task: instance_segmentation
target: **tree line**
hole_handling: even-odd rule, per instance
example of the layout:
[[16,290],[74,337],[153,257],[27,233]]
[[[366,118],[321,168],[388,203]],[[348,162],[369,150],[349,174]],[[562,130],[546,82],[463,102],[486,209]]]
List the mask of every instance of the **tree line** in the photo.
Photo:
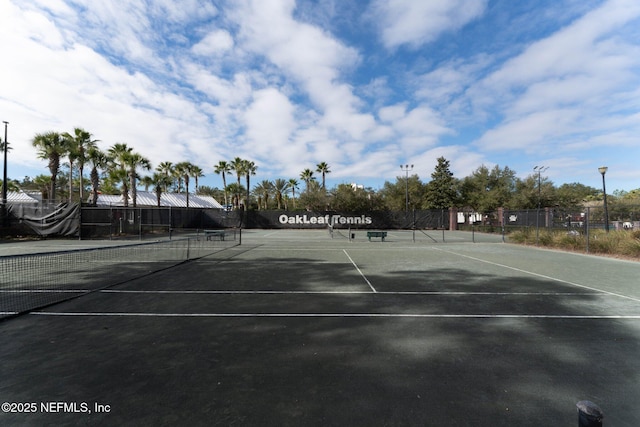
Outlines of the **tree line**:
[[[39,157],[48,161],[49,175],[40,175],[34,178],[27,177],[21,182],[14,180],[8,183],[9,189],[40,190],[44,200],[80,200],[95,205],[101,194],[121,194],[126,207],[130,198],[135,208],[138,186],[156,193],[158,207],[163,193],[171,192],[186,193],[187,202],[192,178],[195,184],[194,193],[213,196],[230,209],[282,209],[337,210],[346,211],[468,208],[478,212],[493,212],[499,207],[511,209],[533,209],[539,207],[556,207],[571,208],[602,199],[602,190],[576,183],[555,186],[552,181],[538,173],[533,173],[523,179],[517,177],[515,171],[507,167],[481,165],[467,177],[457,179],[450,169],[450,163],[445,157],[439,157],[428,182],[423,182],[417,174],[396,177],[394,182],[385,182],[382,188],[376,189],[343,183],[329,189],[326,185],[326,176],[332,171],[326,162],[319,162],[314,169],[305,167],[297,178],[278,178],[274,180],[262,180],[251,186],[251,180],[259,170],[254,161],[237,157],[229,161],[223,159],[212,167],[213,172],[221,176],[223,183],[222,189],[198,185],[198,179],[204,176],[204,169],[190,162],[162,162],[153,169],[149,160],[125,143],[115,143],[106,150],[100,149],[91,133],[81,128],[76,128],[71,132],[48,132],[36,134],[31,141]],[[640,189],[629,192],[615,192],[609,196],[611,203],[640,203]],[[89,169],[89,183],[85,181],[85,169]],[[235,182],[227,182],[231,175],[235,175]]]

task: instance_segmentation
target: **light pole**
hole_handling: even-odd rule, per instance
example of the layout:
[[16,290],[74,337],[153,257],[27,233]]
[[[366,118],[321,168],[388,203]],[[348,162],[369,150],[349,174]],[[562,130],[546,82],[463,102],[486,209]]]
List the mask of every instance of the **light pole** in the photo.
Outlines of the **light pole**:
[[604,206],[605,226],[605,230],[608,234],[609,230],[609,219],[607,201],[607,197],[605,181],[605,175],[609,167],[603,166],[599,168],[598,169],[602,176],[603,187],[604,199]]
[[3,148],[4,156],[3,181],[2,200],[3,206],[3,210],[6,206],[7,202],[7,190],[8,186],[7,181],[7,153],[9,148],[7,138],[7,128],[9,123],[7,121],[3,121],[4,125],[5,125],[4,138]]
[[533,170],[537,173],[538,177],[538,199],[536,217],[536,246],[539,242],[539,218],[541,206],[541,173],[547,170],[549,168],[545,166],[535,166]]
[[414,164],[408,165],[400,165],[401,170],[405,172],[406,173],[405,188],[405,209],[408,213],[408,177],[409,171],[410,171],[414,168]]

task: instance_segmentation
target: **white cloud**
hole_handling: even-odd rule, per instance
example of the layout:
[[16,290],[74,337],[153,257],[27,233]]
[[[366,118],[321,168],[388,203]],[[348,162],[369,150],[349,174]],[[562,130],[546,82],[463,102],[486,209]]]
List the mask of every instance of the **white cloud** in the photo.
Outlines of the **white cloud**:
[[434,0],[426,1],[404,0],[375,0],[372,5],[372,12],[380,27],[382,41],[387,48],[394,48],[404,44],[416,47],[433,41],[444,32],[457,30],[482,15],[489,0]]
[[195,54],[203,56],[212,55],[218,55],[228,51],[233,48],[234,42],[229,32],[222,30],[216,30],[206,35],[202,40],[192,47],[192,50]]
[[[426,179],[440,154],[449,159],[457,176],[498,160],[504,165],[530,168],[520,153],[552,160],[556,156],[570,162],[597,146],[610,156],[625,149],[624,160],[637,153],[640,45],[637,27],[640,5],[636,0],[597,2],[534,6],[506,6],[498,12],[484,0],[448,1],[373,0],[369,5],[336,1],[320,4],[310,0],[240,0],[213,4],[207,0],[126,0],[99,2],[84,0],[15,0],[0,2],[0,14],[6,18],[0,45],[12,67],[0,67],[0,81],[7,82],[0,98],[0,119],[10,121],[11,165],[31,165],[46,173],[45,162],[36,160],[30,141],[34,133],[50,130],[64,131],[82,125],[107,145],[125,141],[153,161],[190,160],[207,169],[220,160],[238,156],[256,161],[264,178],[297,176],[302,169],[326,160],[333,167],[329,179],[393,179],[398,173],[397,163],[408,161],[421,166],[420,175]],[[484,29],[506,18],[515,19],[496,35]],[[468,34],[480,37],[471,50],[467,48]],[[592,10],[573,22],[580,10]],[[528,21],[523,32],[516,23]],[[437,43],[446,34],[447,46]],[[558,22],[570,22],[563,28],[556,28]],[[466,25],[479,18],[481,25]]]
[[623,124],[619,121],[610,122],[620,109],[621,101],[629,106],[629,87],[636,87],[640,82],[635,71],[640,67],[640,49],[624,40],[618,33],[620,27],[640,17],[640,3],[633,1],[616,0],[608,2],[548,37],[532,43],[522,53],[508,61],[469,91],[477,105],[487,110],[497,105],[506,119],[484,133],[476,142],[484,150],[518,150],[561,153],[572,148],[581,141],[594,141],[592,134],[608,135],[622,142],[640,131],[640,124],[629,121]]
[[360,138],[373,124],[372,118],[357,111],[361,101],[353,94],[352,88],[339,82],[343,70],[353,68],[359,60],[358,53],[316,27],[295,21],[292,16],[295,5],[293,1],[261,0],[243,2],[241,7],[234,15],[241,28],[239,37],[243,42],[243,47],[259,55],[263,55],[285,75],[301,87],[317,109],[326,115],[324,124],[355,138]]
[[405,103],[382,108],[378,113],[382,122],[390,127],[395,133],[396,138],[406,155],[412,155],[432,146],[436,144],[441,136],[454,132],[447,127],[440,115],[428,106],[422,105],[408,111]]
[[246,137],[254,156],[265,158],[282,147],[290,146],[291,136],[295,129],[294,108],[287,97],[274,88],[255,91],[253,101],[245,113]]

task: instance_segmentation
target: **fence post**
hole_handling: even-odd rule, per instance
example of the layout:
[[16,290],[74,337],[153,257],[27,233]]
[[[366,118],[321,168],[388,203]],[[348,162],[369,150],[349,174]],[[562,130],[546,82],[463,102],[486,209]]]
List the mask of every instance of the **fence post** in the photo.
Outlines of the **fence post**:
[[588,207],[587,206],[585,215],[586,243],[586,253],[589,253],[589,246],[590,236],[589,232],[590,226],[589,222],[590,220],[590,207]]
[[79,241],[82,240],[82,234],[81,236],[82,230],[82,201],[80,201],[79,206],[78,228],[78,239]]
[[502,241],[504,244],[505,240],[505,211],[504,207],[499,207],[497,213],[501,229]]
[[450,208],[449,209],[449,231],[455,231],[457,228],[457,216],[458,210],[454,207]]

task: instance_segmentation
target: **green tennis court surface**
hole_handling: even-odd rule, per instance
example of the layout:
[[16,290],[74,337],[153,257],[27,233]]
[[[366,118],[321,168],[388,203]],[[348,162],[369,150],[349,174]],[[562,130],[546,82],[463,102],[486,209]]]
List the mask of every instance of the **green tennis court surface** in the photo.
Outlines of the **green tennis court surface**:
[[[243,230],[242,244],[166,268],[0,322],[1,401],[17,404],[0,415],[1,425],[90,425],[403,426],[570,426],[577,425],[577,401],[592,400],[604,410],[606,426],[640,426],[640,358],[640,267],[638,263],[503,244],[500,237],[436,231],[421,234],[389,231],[385,241],[368,241],[364,231],[335,233],[332,239],[327,231]],[[73,274],[69,290],[92,279]],[[36,403],[35,411],[18,413],[18,403]]]

